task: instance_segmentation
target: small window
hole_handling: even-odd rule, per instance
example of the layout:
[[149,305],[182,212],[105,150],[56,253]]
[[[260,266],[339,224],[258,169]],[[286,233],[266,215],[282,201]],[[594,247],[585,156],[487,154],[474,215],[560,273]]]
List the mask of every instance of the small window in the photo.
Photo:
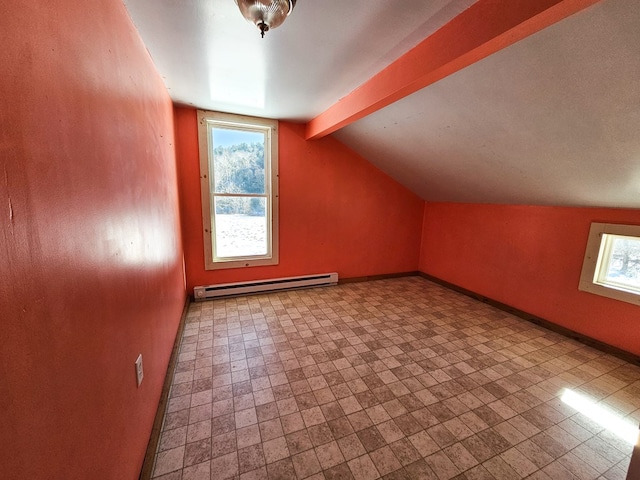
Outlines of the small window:
[[199,110],[198,114],[202,203],[206,269],[219,269],[278,264],[277,214],[278,210],[277,171],[278,162],[277,121]]
[[593,223],[591,227],[581,275],[579,289],[585,291],[627,302],[640,305],[640,226]]

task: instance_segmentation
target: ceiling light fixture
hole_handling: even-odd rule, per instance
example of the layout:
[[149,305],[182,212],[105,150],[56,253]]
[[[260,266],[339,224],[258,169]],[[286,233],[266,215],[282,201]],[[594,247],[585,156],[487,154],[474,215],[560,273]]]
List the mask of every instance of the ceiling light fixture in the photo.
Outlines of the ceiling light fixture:
[[276,28],[282,24],[295,6],[297,0],[235,0],[242,14],[246,20],[256,25],[260,29],[263,39],[265,33],[271,29]]

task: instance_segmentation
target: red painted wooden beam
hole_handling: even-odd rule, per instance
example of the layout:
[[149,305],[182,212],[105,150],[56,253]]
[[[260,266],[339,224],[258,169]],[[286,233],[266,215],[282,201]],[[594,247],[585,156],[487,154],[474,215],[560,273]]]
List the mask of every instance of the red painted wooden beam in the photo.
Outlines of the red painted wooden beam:
[[601,0],[479,0],[479,1],[328,109],[306,125],[306,139],[321,138],[401,99],[567,17],[596,3]]

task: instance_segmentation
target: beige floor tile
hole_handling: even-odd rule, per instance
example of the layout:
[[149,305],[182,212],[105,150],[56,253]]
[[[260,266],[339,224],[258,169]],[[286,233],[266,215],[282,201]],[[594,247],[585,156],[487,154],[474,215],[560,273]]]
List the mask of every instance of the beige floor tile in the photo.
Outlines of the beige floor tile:
[[316,455],[323,470],[326,470],[337,465],[344,463],[345,459],[337,442],[336,441],[324,444],[315,448]]
[[283,437],[278,437],[278,438],[266,441],[263,445],[263,450],[266,462],[268,464],[281,460],[290,456],[287,440]]
[[316,455],[315,451],[312,449],[292,456],[293,465],[298,478],[306,478],[316,473],[321,472],[322,468]]
[[153,476],[158,476],[181,469],[183,465],[185,446],[181,446],[158,453],[156,461]]
[[369,455],[363,455],[352,460],[347,463],[355,480],[373,480],[381,477]]
[[424,458],[427,463],[436,474],[440,480],[448,480],[459,474],[461,472],[458,468],[442,450]]

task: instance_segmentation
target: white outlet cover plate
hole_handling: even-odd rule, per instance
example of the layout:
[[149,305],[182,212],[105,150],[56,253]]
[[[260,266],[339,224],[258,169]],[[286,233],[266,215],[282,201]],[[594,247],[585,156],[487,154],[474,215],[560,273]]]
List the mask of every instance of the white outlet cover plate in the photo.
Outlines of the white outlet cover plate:
[[135,362],[137,384],[138,388],[142,382],[144,376],[142,358],[142,353],[141,355],[140,353]]

